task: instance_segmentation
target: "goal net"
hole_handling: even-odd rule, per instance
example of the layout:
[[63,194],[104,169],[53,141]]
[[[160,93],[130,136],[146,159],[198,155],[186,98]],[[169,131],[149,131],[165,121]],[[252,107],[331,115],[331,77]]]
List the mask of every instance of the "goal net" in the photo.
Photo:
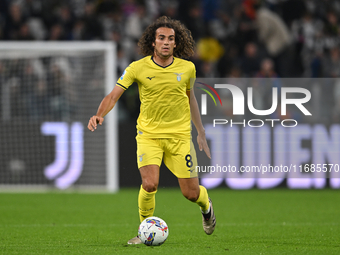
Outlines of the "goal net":
[[0,188],[47,187],[63,189],[70,188],[104,188],[110,191],[116,191],[118,187],[117,125],[116,117],[118,109],[115,109],[106,116],[104,123],[99,132],[90,132],[87,128],[88,119],[94,114],[102,98],[112,90],[115,80],[115,44],[107,42],[74,42],[70,43],[42,42],[10,42],[0,44],[0,117],[1,127],[0,138],[1,142],[0,153]]

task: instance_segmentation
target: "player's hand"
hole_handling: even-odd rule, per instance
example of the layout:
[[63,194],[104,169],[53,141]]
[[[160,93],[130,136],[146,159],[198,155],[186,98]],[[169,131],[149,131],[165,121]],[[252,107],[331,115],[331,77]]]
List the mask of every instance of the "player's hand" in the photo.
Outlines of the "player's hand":
[[88,129],[93,132],[97,127],[97,124],[102,125],[102,124],[104,120],[104,118],[97,116],[92,116],[89,121],[88,125]]
[[204,133],[199,133],[197,137],[197,142],[199,146],[199,150],[201,151],[204,150],[207,156],[211,159],[211,156],[209,147],[206,140],[205,133],[203,132]]

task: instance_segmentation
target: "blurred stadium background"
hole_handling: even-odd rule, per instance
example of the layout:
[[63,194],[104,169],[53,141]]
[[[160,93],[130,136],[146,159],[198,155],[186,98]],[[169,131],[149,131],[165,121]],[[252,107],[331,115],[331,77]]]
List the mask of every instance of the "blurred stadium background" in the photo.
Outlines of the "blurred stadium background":
[[[135,124],[139,109],[138,86],[133,86],[125,92],[119,103],[119,109],[114,117],[95,133],[91,133],[86,129],[88,118],[94,114],[101,99],[114,85],[115,80],[130,62],[142,57],[138,52],[137,41],[146,27],[159,16],[166,15],[180,20],[190,29],[197,44],[196,55],[191,59],[196,65],[198,78],[246,78],[250,77],[269,78],[332,78],[333,83],[326,86],[315,85],[311,88],[313,95],[318,95],[320,108],[319,118],[310,124],[320,124],[327,128],[338,124],[340,117],[340,83],[336,81],[340,76],[340,21],[340,2],[336,0],[268,0],[264,1],[250,0],[190,0],[186,1],[172,0],[125,0],[64,0],[1,0],[0,5],[0,119],[1,123],[0,174],[0,188],[39,186],[46,188],[107,188],[112,191],[120,187],[138,187],[140,183],[135,154]],[[164,187],[177,186],[177,181],[169,171],[162,171],[160,185]],[[53,175],[47,175],[50,166],[57,167]],[[69,182],[59,184],[63,177],[73,177]],[[214,186],[228,186],[224,181]],[[306,188],[317,187],[311,182]],[[338,181],[332,188],[340,188]],[[94,49],[98,43],[102,50]],[[255,183],[246,188],[257,187]],[[51,45],[60,45],[55,50]],[[116,123],[118,132],[113,128]],[[329,186],[327,181],[322,187]]]

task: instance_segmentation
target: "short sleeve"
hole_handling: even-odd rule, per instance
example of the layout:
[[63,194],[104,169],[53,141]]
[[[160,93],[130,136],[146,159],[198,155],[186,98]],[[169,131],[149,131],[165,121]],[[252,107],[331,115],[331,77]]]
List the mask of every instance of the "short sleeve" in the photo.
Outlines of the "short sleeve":
[[190,91],[194,86],[196,78],[196,69],[194,64],[192,62],[192,70],[190,76],[189,82],[187,84],[187,90]]
[[134,82],[136,77],[135,73],[135,62],[133,62],[126,68],[121,76],[117,81],[116,85],[124,89],[124,90],[128,89],[129,85],[130,87],[133,82]]

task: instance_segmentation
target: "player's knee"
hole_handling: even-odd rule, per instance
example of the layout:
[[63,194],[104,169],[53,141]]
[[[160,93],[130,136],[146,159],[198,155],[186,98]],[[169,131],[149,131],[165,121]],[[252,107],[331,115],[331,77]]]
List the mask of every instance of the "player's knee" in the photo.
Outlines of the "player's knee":
[[151,182],[147,181],[144,181],[142,185],[143,189],[148,192],[153,192],[157,190],[158,184],[158,183]]
[[191,190],[193,191],[188,191],[183,193],[184,197],[189,200],[193,202],[196,202],[198,200],[199,194],[200,193],[196,193],[198,192]]

